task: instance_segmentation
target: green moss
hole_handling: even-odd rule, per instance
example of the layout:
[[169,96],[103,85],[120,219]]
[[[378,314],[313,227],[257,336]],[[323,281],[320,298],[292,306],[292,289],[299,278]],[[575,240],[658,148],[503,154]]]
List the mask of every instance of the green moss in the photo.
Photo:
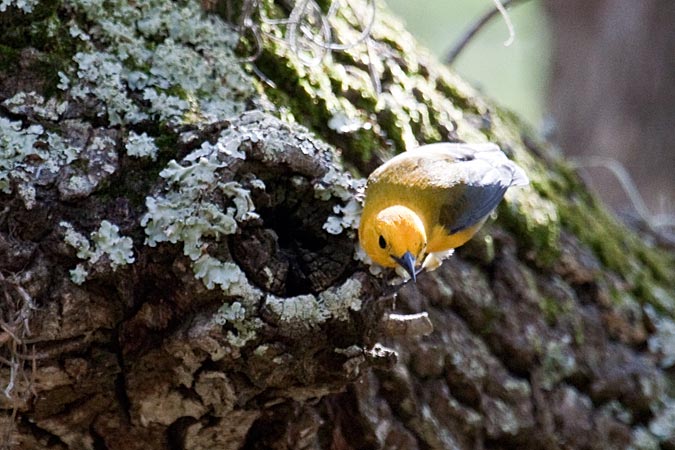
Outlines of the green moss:
[[[417,72],[420,68],[416,60],[405,61],[404,67],[416,69],[408,73],[400,68],[398,60],[388,59],[372,61],[383,81],[387,86],[386,91],[376,96],[367,64],[369,59],[364,45],[359,45],[342,52],[332,52],[333,60],[318,67],[307,67],[283,43],[276,40],[265,39],[264,50],[255,63],[258,69],[273,81],[276,87],[261,84],[264,93],[278,106],[287,108],[297,121],[325,137],[332,143],[342,149],[344,159],[358,169],[367,172],[376,151],[385,147],[394,148],[400,151],[414,146],[419,142],[433,142],[441,140],[453,126],[435,113],[436,109],[430,106],[429,93],[435,92],[433,86]],[[377,124],[347,133],[338,133],[328,127],[328,122],[334,115],[343,111],[366,123],[377,117]],[[350,29],[349,17],[342,17],[345,21],[335,27],[345,33],[343,37],[346,41],[358,35],[354,29]],[[267,31],[277,36],[283,35],[281,29]],[[410,45],[400,41],[397,46],[406,47]],[[388,23],[380,17],[378,23]],[[445,124],[444,128],[439,127],[440,122]]]
[[258,68],[276,84],[276,88],[267,87],[264,92],[278,106],[284,106],[289,109],[298,122],[313,130],[318,131],[326,128],[326,123],[331,118],[326,108],[325,100],[319,96],[317,90],[309,81],[298,76],[298,67],[290,60],[278,60],[280,56],[265,50],[256,61]]
[[[166,157],[166,161],[171,158],[176,158],[176,150],[178,143],[178,138],[176,134],[168,131],[168,129],[163,129],[158,132],[155,138],[155,143],[158,148],[159,158],[160,162],[163,162],[162,156]],[[158,165],[163,166],[163,163]]]
[[458,77],[453,77],[445,76],[436,81],[436,89],[447,98],[451,100],[456,107],[467,113],[479,114],[479,110],[474,100],[474,92],[469,93],[462,88],[462,84],[458,83],[459,79]]
[[[642,302],[652,304],[661,311],[675,312],[672,297],[668,300],[661,294],[664,290],[672,292],[675,288],[675,257],[657,248],[652,248],[635,233],[621,224],[589,194],[576,178],[563,170],[558,172],[565,177],[562,184],[551,184],[547,191],[552,200],[557,206],[561,225],[575,235],[593,251],[604,266],[619,275],[628,282],[630,291]],[[571,182],[565,186],[564,181]]]
[[559,211],[563,225],[577,235],[580,239],[591,247],[604,265],[619,273],[628,274],[628,263],[626,259],[626,249],[622,242],[622,236],[617,236],[612,223],[608,221],[604,212],[594,211],[593,217],[589,217],[588,205],[572,198],[569,202],[560,201]]
[[379,137],[375,133],[370,130],[361,129],[352,134],[349,140],[349,147],[344,150],[343,153],[348,161],[358,161],[359,165],[364,164],[373,158],[382,147],[382,143]]
[[647,247],[641,247],[641,246],[636,249],[637,256],[642,263],[649,267],[656,281],[667,284],[670,283],[672,284],[675,277],[675,255],[656,251]]
[[[524,196],[526,200],[517,203],[520,207],[514,212],[509,202],[499,207],[506,224],[518,237],[519,244],[523,242],[536,253],[537,261],[556,261],[558,238],[562,229],[569,231],[592,250],[604,266],[617,274],[628,283],[630,292],[641,302],[652,304],[661,311],[668,310],[673,314],[675,307],[672,297],[662,293],[675,291],[675,256],[657,248],[652,247],[637,234],[623,225],[592,195],[574,170],[562,161],[549,162],[553,167],[545,167],[540,163],[525,162],[525,167],[532,180],[531,185],[539,200],[526,190],[511,190],[517,197]],[[500,111],[498,115],[505,130],[519,130],[525,126],[514,114],[504,114]],[[541,204],[554,207],[558,219],[545,222],[535,220],[540,213]],[[500,129],[494,133],[499,136]]]
[[541,296],[539,299],[539,307],[543,314],[545,319],[549,326],[554,326],[562,316],[571,312],[574,306],[567,302],[562,302],[557,299],[547,296]]
[[16,49],[6,45],[0,45],[0,72],[6,72],[13,68],[17,67],[20,60],[20,52]]
[[499,206],[499,218],[502,224],[517,236],[518,243],[522,250],[533,255],[537,264],[541,267],[550,267],[557,259],[560,254],[559,239],[561,231],[561,226],[556,205],[537,193],[534,189],[523,188],[511,190],[507,196],[507,200]]
[[12,10],[0,15],[0,40],[3,44],[0,48],[0,71],[11,73],[18,70],[22,70],[17,63],[21,60],[21,50],[31,48],[40,52],[37,57],[28,68],[30,72],[39,75],[43,82],[42,95],[49,98],[56,92],[59,81],[58,72],[65,70],[75,52],[75,43],[68,31],[68,27],[60,21],[59,15],[60,1],[42,1],[37,4],[32,13],[27,14]]
[[32,47],[42,51],[53,46],[54,42],[49,37],[49,30],[54,29],[49,25],[53,20],[57,20],[57,11],[60,6],[61,2],[52,0],[38,2],[31,13],[25,13],[15,8],[8,8],[6,12],[0,14],[0,41],[17,49]]
[[64,37],[70,42],[71,39],[66,28],[61,22],[58,16],[58,11],[61,6],[61,1],[41,1],[35,7],[32,13],[28,14],[16,11],[9,11],[0,15],[0,41],[18,49],[29,47],[42,51],[59,51]]
[[58,54],[46,54],[29,67],[29,71],[39,74],[44,82],[44,85],[42,94],[47,98],[54,96],[60,91],[57,87],[60,81],[58,74],[64,71],[68,66],[72,55]]
[[[329,122],[334,114],[346,111],[353,115],[363,114],[363,110],[346,99],[336,96],[334,86],[348,82],[339,79],[338,73],[332,79],[329,72],[318,71],[303,78],[302,74],[308,70],[298,61],[286,53],[286,49],[274,47],[280,54],[265,51],[256,62],[256,66],[275,83],[276,87],[260,84],[265,95],[278,107],[286,110],[288,115],[298,122],[320,135],[324,136],[335,145],[342,149],[344,159],[361,170],[384,145],[380,133],[373,127],[363,127],[349,133],[340,133],[329,128]],[[361,106],[373,107],[375,103],[368,95],[356,95],[353,79],[349,88]],[[365,114],[360,120],[367,120]]]
[[[333,52],[332,57],[317,67],[307,67],[278,39],[263,38],[263,53],[255,62],[256,66],[276,84],[276,88],[260,83],[261,89],[267,97],[291,117],[314,131],[342,150],[343,159],[362,173],[368,173],[378,159],[421,143],[458,139],[475,142],[488,140],[498,143],[525,169],[532,179],[530,188],[511,189],[499,209],[501,224],[514,234],[521,249],[539,268],[552,269],[560,254],[560,237],[563,230],[568,231],[594,252],[601,263],[628,283],[631,295],[664,309],[669,297],[662,293],[675,291],[675,257],[652,247],[616,221],[588,191],[573,169],[549,154],[536,158],[527,152],[527,146],[539,146],[545,153],[545,145],[531,139],[524,139],[521,133],[532,133],[515,114],[495,107],[476,93],[474,89],[448,70],[432,63],[425,63],[425,56],[399,23],[378,5],[378,21],[372,31],[372,37],[378,41],[377,60],[371,60],[365,45],[360,45],[343,52]],[[328,121],[339,112],[372,125],[346,133],[339,133],[329,128]],[[335,35],[347,42],[358,33],[351,17],[338,15],[335,20]],[[554,320],[564,307],[543,298],[542,308],[548,320]],[[269,1],[264,7],[269,17],[285,18],[288,14]],[[382,85],[382,92],[376,95],[371,82],[368,64],[372,65]],[[281,39],[284,29],[271,26],[267,32]]]
[[627,281],[633,285],[641,299],[650,302],[652,285],[663,285],[672,289],[675,288],[675,262],[672,255],[655,248],[650,248],[632,231],[620,224],[607,212],[599,206],[575,201],[565,202],[561,200],[559,211],[562,223],[584,242],[591,247],[604,265],[619,274]]
[[401,150],[405,149],[406,144],[403,137],[404,133],[404,129],[403,122],[400,117],[395,111],[385,108],[378,113],[378,123],[387,137],[393,145],[393,147]]

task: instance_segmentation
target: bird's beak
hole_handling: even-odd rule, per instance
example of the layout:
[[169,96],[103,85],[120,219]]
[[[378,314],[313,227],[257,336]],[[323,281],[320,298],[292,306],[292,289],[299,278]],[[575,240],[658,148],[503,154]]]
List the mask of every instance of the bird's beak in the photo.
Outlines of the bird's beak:
[[416,259],[410,251],[408,251],[400,258],[393,256],[392,257],[410,276],[414,283],[416,281],[416,276],[415,265]]

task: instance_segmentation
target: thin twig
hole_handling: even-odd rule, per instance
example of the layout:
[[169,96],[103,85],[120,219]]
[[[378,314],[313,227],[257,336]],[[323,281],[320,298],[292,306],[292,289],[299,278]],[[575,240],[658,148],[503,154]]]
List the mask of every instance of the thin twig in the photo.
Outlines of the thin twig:
[[516,3],[522,3],[529,0],[505,0],[502,2],[499,0],[494,0],[495,6],[482,15],[478,20],[471,25],[453,47],[447,55],[445,59],[446,64],[451,65],[462,51],[476,34],[494,17],[498,14],[502,14],[509,30],[509,37],[504,44],[506,46],[510,45],[513,41],[515,35],[511,21],[506,11],[507,8]]
[[597,167],[606,169],[613,174],[628,197],[631,204],[639,216],[652,231],[656,231],[661,228],[675,227],[675,215],[671,214],[662,214],[656,215],[651,213],[638,189],[629,173],[621,163],[615,159],[607,157],[595,156],[574,158],[570,160],[571,165],[576,168],[586,168]]
[[504,20],[508,30],[509,36],[505,42],[504,41],[504,46],[508,47],[512,44],[515,38],[515,31],[511,20],[504,6],[501,2],[501,0],[493,0],[497,9],[502,16]]
[[[18,337],[6,323],[0,321],[0,328],[7,334],[15,341],[20,344],[23,344],[22,339]],[[0,343],[5,343],[8,339],[2,335],[4,335],[4,333],[0,333]]]
[[[258,0],[244,0],[242,8],[242,16],[237,23],[240,35],[252,35],[256,51],[244,60],[253,64],[253,71],[266,83],[271,86],[271,80],[254,65],[262,50],[264,39],[284,43],[305,66],[312,67],[322,63],[333,51],[346,51],[364,43],[366,47],[369,73],[374,90],[379,93],[381,88],[377,71],[373,62],[373,53],[371,35],[376,19],[376,7],[375,0],[366,0],[369,16],[363,18],[356,10],[352,12],[359,24],[360,31],[358,36],[350,42],[342,44],[336,42],[335,31],[331,22],[343,6],[342,0],[333,0],[330,4],[328,12],[324,14],[317,0],[299,0],[295,2],[288,17],[279,19],[266,18],[264,9]],[[261,27],[258,23],[273,26],[287,28],[280,36]],[[348,0],[345,7],[353,9],[352,5]]]
[[268,77],[254,64],[253,65],[252,63],[251,68],[255,75],[257,75],[260,79],[262,81],[270,87],[270,88],[275,89],[277,88],[277,84]]
[[14,276],[7,278],[0,272],[0,287],[4,296],[4,302],[0,302],[0,364],[9,366],[9,380],[3,383],[2,392],[8,399],[25,397],[28,391],[33,389],[29,382],[25,385],[27,389],[17,389],[20,385],[16,381],[27,380],[27,376],[25,368],[25,359],[21,355],[28,350],[26,339],[30,334],[29,322],[32,310],[38,309],[31,295],[16,281]]

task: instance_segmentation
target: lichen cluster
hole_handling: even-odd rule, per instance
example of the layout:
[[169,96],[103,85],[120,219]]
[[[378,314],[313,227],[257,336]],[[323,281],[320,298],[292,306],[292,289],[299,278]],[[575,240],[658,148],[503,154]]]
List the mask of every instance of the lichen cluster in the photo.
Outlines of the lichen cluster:
[[[195,2],[184,1],[177,4],[156,0],[137,5],[123,0],[111,2],[101,1],[74,0],[67,5],[83,15],[94,25],[83,29],[82,21],[69,23],[71,37],[78,40],[77,51],[68,70],[60,72],[61,87],[68,87],[74,99],[93,97],[99,100],[98,114],[106,116],[111,125],[134,124],[149,120],[156,120],[173,124],[198,121],[210,122],[234,115],[244,109],[243,102],[252,95],[252,89],[232,49],[238,40],[238,35],[227,25],[215,16],[204,14]],[[105,44],[105,51],[99,49]]]
[[[248,161],[258,161],[271,166],[290,165],[290,179],[303,184],[306,176],[316,199],[323,201],[337,201],[335,215],[328,218],[328,222],[354,233],[358,214],[348,214],[360,207],[355,195],[364,183],[339,170],[329,147],[317,144],[300,126],[291,129],[272,117],[252,111],[231,122],[229,127],[219,132],[212,142],[205,141],[179,162],[171,159],[160,173],[163,182],[155,193],[146,198],[146,212],[140,221],[146,235],[146,244],[152,247],[165,243],[178,245],[189,260],[195,277],[203,282],[207,289],[219,289],[228,300],[213,318],[219,324],[234,327],[235,332],[227,331],[227,341],[238,349],[255,337],[261,323],[255,314],[261,306],[270,312],[271,320],[295,329],[298,323],[310,328],[320,324],[331,318],[346,320],[348,310],[359,310],[361,303],[359,282],[349,279],[337,288],[323,292],[282,298],[265,293],[251,282],[243,271],[232,259],[226,237],[240,232],[242,228],[260,222],[261,218],[252,199],[253,191],[265,192],[265,182],[251,173],[239,173]],[[190,131],[181,136],[186,142],[195,139]],[[246,182],[234,181],[235,175]],[[258,267],[263,272],[270,268]]]
[[[147,212],[141,221],[147,237],[146,244],[153,247],[162,242],[182,245],[183,252],[193,263],[195,276],[203,281],[208,288],[213,289],[217,284],[228,296],[245,294],[260,296],[260,292],[252,288],[237,265],[228,261],[221,261],[203,251],[208,239],[218,241],[224,236],[237,232],[238,223],[258,217],[248,191],[235,181],[222,182],[217,173],[229,170],[236,160],[243,160],[245,155],[237,149],[241,141],[226,129],[214,144],[206,142],[184,159],[184,166],[172,160],[159,175],[166,180],[166,191],[159,195],[147,197],[146,202]],[[223,197],[230,206],[222,208]]]
[[38,0],[0,0],[0,12],[5,12],[8,7],[15,7],[26,13],[31,13],[38,2]]
[[[92,112],[110,126],[127,126],[125,150],[129,156],[156,159],[166,139],[156,130],[188,123],[208,123],[238,114],[255,92],[232,48],[240,38],[232,29],[216,16],[205,14],[195,1],[170,2],[150,1],[139,5],[123,1],[85,1],[63,1],[64,17],[73,17],[61,23],[53,6],[27,1],[2,2],[0,12],[16,7],[21,12],[47,18],[41,23],[45,36],[39,37],[30,30],[34,44],[53,54],[36,54],[34,66],[39,66],[44,80],[57,79],[56,92],[41,84],[34,86],[50,92],[49,96],[33,91],[19,91],[2,103],[12,113],[30,119],[24,123],[0,117],[0,190],[6,193],[17,191],[28,208],[34,204],[35,183],[46,185],[53,181],[61,168],[77,160],[83,144],[64,134],[64,129],[57,126],[65,120]],[[3,43],[7,69],[14,70],[16,59],[25,58]],[[75,173],[72,177],[70,190],[80,191],[79,186],[90,181],[86,173]],[[149,127],[152,131],[146,131],[150,122],[163,124]],[[133,126],[140,126],[142,131],[134,131]]]
[[90,234],[91,242],[82,234],[76,231],[70,223],[64,221],[59,224],[64,230],[66,243],[77,250],[77,257],[87,262],[78,264],[70,273],[72,281],[77,284],[82,284],[89,274],[87,267],[97,263],[103,256],[107,257],[109,267],[114,271],[119,267],[135,262],[132,249],[133,243],[131,237],[123,237],[119,235],[119,227],[103,219],[99,229]]
[[[45,130],[43,126],[35,124],[24,127],[20,121],[12,121],[4,117],[0,117],[0,191],[9,194],[16,190],[27,209],[31,209],[35,204],[35,189],[34,184],[53,179],[61,168],[75,160],[79,151],[63,139],[59,134]],[[19,95],[3,103],[15,104]]]

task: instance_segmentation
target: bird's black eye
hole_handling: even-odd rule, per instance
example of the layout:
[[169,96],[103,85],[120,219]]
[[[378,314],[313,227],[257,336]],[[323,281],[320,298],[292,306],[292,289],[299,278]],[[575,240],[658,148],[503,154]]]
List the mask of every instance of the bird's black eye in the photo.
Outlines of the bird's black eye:
[[385,249],[387,245],[386,240],[380,234],[379,239],[379,241],[378,242],[381,249]]

